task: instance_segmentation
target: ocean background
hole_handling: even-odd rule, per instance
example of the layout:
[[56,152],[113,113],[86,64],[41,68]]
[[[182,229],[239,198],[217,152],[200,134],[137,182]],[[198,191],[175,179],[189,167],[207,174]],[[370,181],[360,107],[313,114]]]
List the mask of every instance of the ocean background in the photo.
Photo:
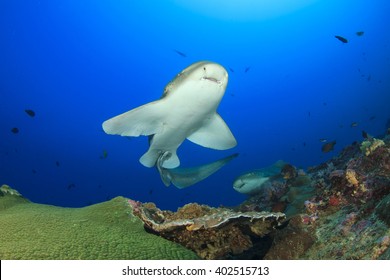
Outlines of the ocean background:
[[[123,196],[144,202],[155,202],[159,208],[173,210],[187,203],[196,202],[213,206],[235,206],[247,198],[233,190],[232,183],[236,177],[250,170],[267,166],[281,159],[303,169],[325,162],[354,141],[362,141],[362,130],[374,136],[384,134],[390,115],[390,2],[386,0],[239,0],[192,1],[90,0],[1,0],[0,6],[0,184],[8,184],[34,202],[71,207],[79,207],[104,201],[117,196]],[[101,125],[103,121],[134,108],[160,98],[167,83],[184,68],[200,60],[209,60],[222,64],[229,71],[229,82],[218,111],[239,142],[234,149],[223,151],[212,150],[185,141],[177,152],[183,168],[210,162],[238,152],[238,157],[206,180],[185,189],[164,186],[156,169],[143,167],[138,160],[148,148],[148,137],[128,138],[104,134]],[[333,151],[323,154],[321,139],[337,142]],[[335,35],[347,38],[348,43],[340,42]],[[35,116],[31,117],[24,110],[34,110]],[[361,37],[355,33],[364,32]]]

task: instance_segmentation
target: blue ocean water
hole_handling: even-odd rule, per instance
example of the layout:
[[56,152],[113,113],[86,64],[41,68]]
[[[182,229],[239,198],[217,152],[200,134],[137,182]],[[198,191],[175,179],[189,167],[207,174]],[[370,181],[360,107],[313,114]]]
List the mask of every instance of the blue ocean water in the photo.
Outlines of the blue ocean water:
[[[74,207],[100,202],[120,195],[144,202],[151,201],[163,209],[175,209],[189,202],[233,206],[247,198],[233,190],[232,183],[235,177],[249,170],[266,166],[280,159],[302,168],[319,164],[336,155],[343,147],[362,139],[362,129],[373,136],[383,134],[390,114],[390,3],[385,0],[281,0],[269,1],[239,0],[192,1],[80,0],[2,0],[0,6],[0,184],[8,184],[35,202]],[[239,142],[234,149],[223,151],[211,150],[186,141],[177,151],[183,168],[213,161],[233,153],[240,153],[239,157],[207,179],[186,189],[164,186],[156,169],[143,167],[138,160],[148,148],[148,137],[128,138],[104,134],[101,124],[107,119],[149,102],[159,99],[167,83],[184,68],[199,60],[209,60],[222,64],[229,71],[229,84],[218,110]],[[322,138],[337,142],[334,151],[326,153],[321,152]],[[28,115],[24,110],[34,110],[35,116]],[[344,44],[336,35],[348,39]]]

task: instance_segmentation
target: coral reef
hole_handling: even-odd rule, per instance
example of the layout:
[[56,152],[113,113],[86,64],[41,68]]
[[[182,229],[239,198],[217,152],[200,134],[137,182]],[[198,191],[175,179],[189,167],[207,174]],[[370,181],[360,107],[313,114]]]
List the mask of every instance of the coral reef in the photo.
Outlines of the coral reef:
[[132,209],[125,198],[119,196],[109,201],[82,208],[65,208],[33,203],[25,199],[16,191],[7,186],[3,185],[0,190],[0,259],[144,259],[197,259],[196,254],[180,245],[146,232],[142,222],[136,217],[132,215]]
[[74,209],[35,204],[22,197],[18,192],[5,185],[0,188],[0,259],[191,259],[199,257],[203,259],[390,259],[390,134],[381,139],[368,137],[360,144],[356,142],[342,150],[339,155],[324,163],[304,171],[286,163],[278,167],[279,171],[268,177],[261,190],[236,207],[230,208],[221,207],[217,208],[191,203],[179,208],[177,212],[161,210],[152,203],[143,203],[122,197],[87,207]]
[[302,170],[298,169],[290,164],[286,163],[279,170],[279,174],[275,174],[269,178],[262,191],[251,196],[236,208],[239,211],[261,211],[284,212],[288,219],[298,213],[301,213],[304,209],[304,202],[314,196],[314,189],[311,183],[311,178]]
[[[273,232],[273,244],[264,258],[269,259],[390,259],[390,253],[390,149],[389,140],[386,136],[383,140],[369,138],[361,144],[355,143],[347,147],[336,157],[316,167],[310,168],[307,174],[310,178],[310,185],[313,189],[312,195],[304,203],[304,211],[293,216],[289,221],[288,225],[279,231]],[[291,191],[287,186],[287,193]]]
[[237,256],[252,248],[256,241],[273,231],[274,228],[282,223],[285,219],[285,215],[281,213],[261,212],[239,212],[226,208],[213,208],[205,205],[201,205],[194,203],[188,204],[174,212],[161,210],[151,203],[141,203],[129,200],[129,204],[133,206],[133,213],[139,217],[145,224],[145,227],[151,231],[169,240],[179,243],[188,248],[194,251],[203,259],[224,259]]
[[371,138],[369,140],[363,141],[360,147],[361,151],[364,152],[365,155],[368,156],[379,147],[385,145],[384,141],[379,139]]
[[276,231],[272,234],[273,242],[271,249],[267,253],[263,259],[280,259],[285,260],[298,259],[314,244],[315,240],[314,231],[312,227],[308,227],[302,222],[301,218],[297,215],[290,219],[288,225],[282,230]]

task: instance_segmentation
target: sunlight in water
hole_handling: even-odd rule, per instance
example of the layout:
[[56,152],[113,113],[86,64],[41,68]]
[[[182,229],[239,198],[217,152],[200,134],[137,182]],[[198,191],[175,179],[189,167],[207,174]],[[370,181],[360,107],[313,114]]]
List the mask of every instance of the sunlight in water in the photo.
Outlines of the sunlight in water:
[[177,4],[187,9],[189,9],[197,13],[212,17],[228,20],[262,20],[281,16],[298,10],[316,2],[318,0],[211,0],[172,0]]

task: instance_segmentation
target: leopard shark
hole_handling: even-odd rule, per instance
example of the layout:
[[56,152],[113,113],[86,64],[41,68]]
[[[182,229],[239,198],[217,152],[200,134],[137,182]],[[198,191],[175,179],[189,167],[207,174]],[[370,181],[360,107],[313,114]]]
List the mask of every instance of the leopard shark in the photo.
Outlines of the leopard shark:
[[103,130],[108,134],[137,137],[141,136],[151,136],[149,150],[140,157],[140,163],[146,167],[153,167],[161,155],[167,152],[170,156],[161,162],[161,167],[169,169],[176,168],[181,164],[176,151],[185,139],[201,146],[218,150],[224,150],[232,148],[238,143],[226,123],[216,111],[226,90],[228,79],[228,74],[224,67],[217,63],[206,61],[200,61],[189,66],[179,73],[165,88],[161,98],[109,119],[102,123]]

